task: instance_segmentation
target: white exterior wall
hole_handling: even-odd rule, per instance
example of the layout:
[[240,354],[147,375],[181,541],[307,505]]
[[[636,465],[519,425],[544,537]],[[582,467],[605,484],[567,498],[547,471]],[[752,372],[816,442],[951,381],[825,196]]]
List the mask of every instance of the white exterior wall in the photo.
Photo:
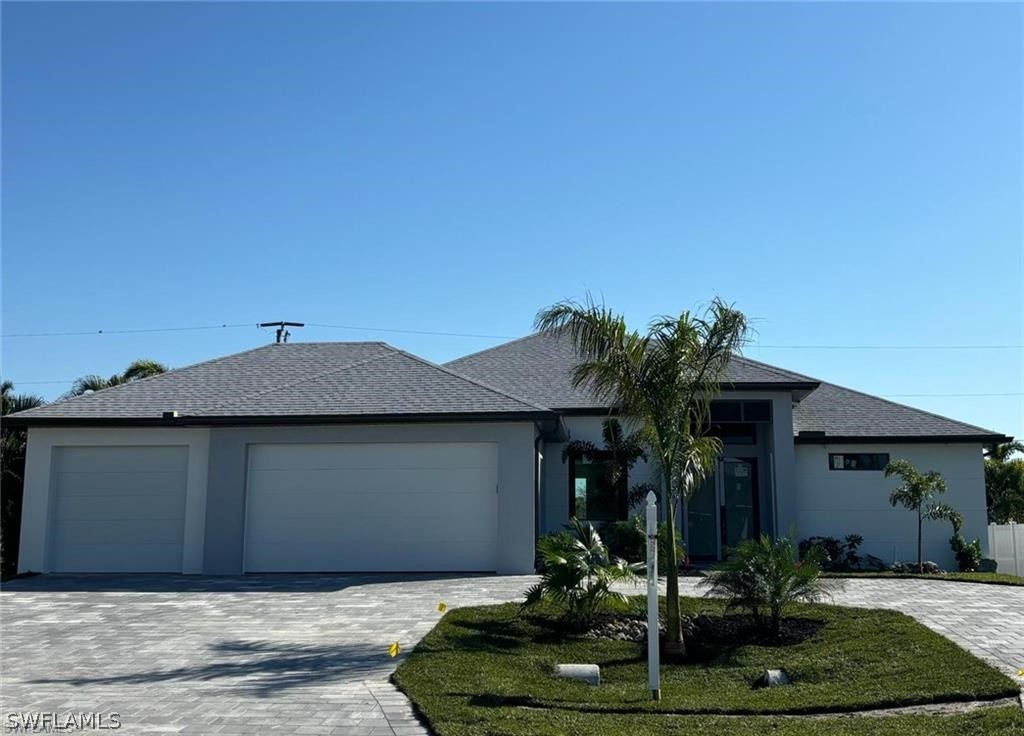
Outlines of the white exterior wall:
[[[969,541],[978,537],[987,556],[987,516],[981,444],[956,443],[895,444],[850,444],[796,445],[796,531],[798,539],[814,536],[831,536],[840,539],[851,533],[865,537],[859,552],[877,556],[887,563],[916,561],[916,513],[899,506],[893,508],[888,501],[889,493],[901,483],[898,478],[885,478],[883,471],[853,471],[829,470],[828,453],[888,453],[891,459],[906,459],[922,472],[934,470],[942,474],[949,489],[940,499],[964,515],[963,535]],[[956,570],[956,562],[949,543],[953,528],[947,521],[925,521],[923,529],[923,557],[948,570]]]
[[31,428],[28,433],[18,572],[48,572],[52,570],[49,547],[55,484],[54,472],[55,449],[72,447],[181,446],[186,448],[188,454],[183,545],[181,571],[187,573],[201,573],[203,569],[206,511],[206,499],[209,441],[209,430],[172,428],[112,429]]

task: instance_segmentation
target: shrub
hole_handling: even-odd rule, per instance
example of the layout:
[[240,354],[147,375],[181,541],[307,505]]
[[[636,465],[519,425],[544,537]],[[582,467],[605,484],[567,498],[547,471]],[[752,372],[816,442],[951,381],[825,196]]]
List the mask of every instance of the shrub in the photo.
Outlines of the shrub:
[[592,525],[574,518],[570,522],[567,532],[542,537],[538,544],[538,553],[543,563],[540,573],[541,579],[527,591],[523,608],[535,606],[545,601],[565,607],[564,619],[577,628],[588,628],[597,613],[609,608],[627,610],[629,606],[627,596],[611,590],[612,583],[635,580],[642,565],[632,565],[620,558],[612,558],[601,538]]
[[972,572],[978,569],[981,563],[982,555],[980,540],[976,538],[969,544],[957,529],[950,541],[950,544],[961,572]]
[[803,560],[812,549],[818,549],[822,555],[821,566],[823,570],[838,571],[861,569],[862,560],[857,551],[863,540],[863,536],[852,534],[845,537],[842,542],[833,537],[822,537],[818,536],[806,538],[799,543],[799,558]]
[[740,607],[750,610],[757,625],[775,636],[779,634],[783,611],[788,604],[799,601],[818,601],[827,594],[828,588],[820,576],[823,555],[817,547],[811,546],[802,561],[798,560],[792,541],[784,537],[773,540],[765,533],[758,538],[745,540],[735,549],[731,558],[721,563],[701,581],[700,585],[710,588],[708,594],[726,597],[728,608]]
[[637,562],[644,561],[646,557],[646,533],[644,521],[640,516],[635,516],[628,520],[612,522],[604,525],[601,529],[601,535],[611,555],[625,559],[631,562]]
[[[601,528],[601,534],[611,555],[619,557],[631,562],[646,562],[646,527],[644,517],[637,515],[626,521],[619,521],[606,524]],[[668,557],[668,522],[660,522],[658,526],[658,545],[659,571],[664,572],[664,562]],[[678,533],[676,539],[676,558],[681,566],[685,566],[685,547]]]

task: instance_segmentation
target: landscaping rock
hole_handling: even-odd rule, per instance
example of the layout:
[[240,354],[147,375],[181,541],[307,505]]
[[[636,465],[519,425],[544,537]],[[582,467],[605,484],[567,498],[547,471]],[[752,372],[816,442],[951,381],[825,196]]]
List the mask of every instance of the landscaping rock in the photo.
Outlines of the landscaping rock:
[[592,685],[600,685],[600,669],[598,665],[594,664],[557,664],[554,669],[555,676],[560,677],[579,680]]
[[[601,619],[582,635],[587,638],[606,639],[643,643],[647,640],[647,623],[645,619],[632,616],[612,616]],[[660,633],[664,634],[665,628],[664,621],[659,621],[659,627]]]
[[791,679],[782,669],[769,669],[756,681],[755,686],[760,688],[787,685],[791,684]]

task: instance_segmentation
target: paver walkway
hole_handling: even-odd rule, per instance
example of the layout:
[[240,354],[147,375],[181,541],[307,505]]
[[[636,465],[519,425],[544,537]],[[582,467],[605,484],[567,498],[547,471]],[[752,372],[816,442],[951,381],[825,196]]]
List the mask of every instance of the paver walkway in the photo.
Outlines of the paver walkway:
[[[355,736],[415,736],[428,733],[415,718],[408,701],[387,682],[397,662],[386,655],[388,644],[398,640],[407,652],[437,621],[440,600],[452,607],[517,600],[534,579],[530,576],[511,577],[270,575],[223,578],[164,576],[47,576],[6,583],[0,595],[0,631],[3,657],[0,678],[0,709],[6,726],[9,713],[53,712],[61,717],[70,712],[118,713],[123,726],[117,733],[247,734],[269,732]],[[1024,588],[909,580],[849,580],[833,601],[838,604],[896,608],[905,611],[1010,673],[1024,666]],[[683,594],[694,594],[693,579],[683,579]]]

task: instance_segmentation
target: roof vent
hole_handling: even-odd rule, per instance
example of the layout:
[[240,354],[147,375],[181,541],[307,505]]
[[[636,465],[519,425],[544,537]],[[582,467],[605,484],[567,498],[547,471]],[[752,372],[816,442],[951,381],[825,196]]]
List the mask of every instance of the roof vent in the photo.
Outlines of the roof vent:
[[173,419],[179,417],[179,412],[175,410],[171,411],[165,411],[161,414],[163,419]]

